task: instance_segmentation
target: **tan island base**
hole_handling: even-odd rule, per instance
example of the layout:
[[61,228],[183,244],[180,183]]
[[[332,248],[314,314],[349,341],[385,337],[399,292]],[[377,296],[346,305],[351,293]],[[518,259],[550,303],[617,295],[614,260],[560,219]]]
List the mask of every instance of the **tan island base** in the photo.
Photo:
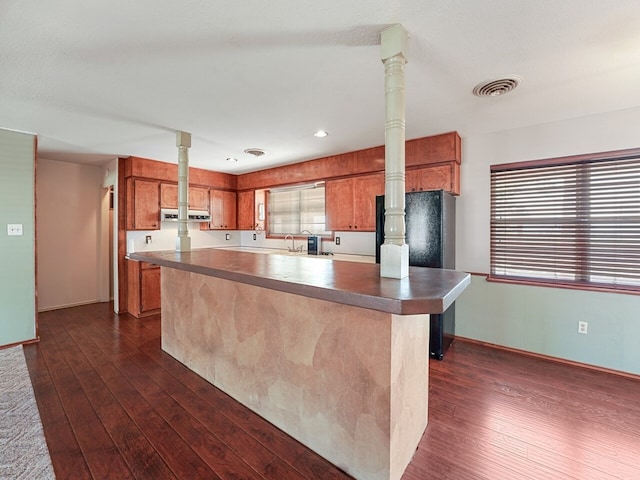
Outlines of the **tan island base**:
[[376,480],[399,480],[414,453],[427,424],[429,314],[398,315],[321,300],[162,266],[162,349],[228,394],[357,479]]

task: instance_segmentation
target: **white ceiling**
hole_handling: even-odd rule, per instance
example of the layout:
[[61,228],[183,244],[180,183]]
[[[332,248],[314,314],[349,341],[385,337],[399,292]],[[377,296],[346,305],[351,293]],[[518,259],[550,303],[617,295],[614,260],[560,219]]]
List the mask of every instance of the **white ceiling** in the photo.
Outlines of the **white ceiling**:
[[[116,156],[133,155],[176,163],[175,130],[191,132],[190,165],[230,173],[240,173],[384,144],[384,72],[380,57],[379,32],[388,25],[400,22],[410,34],[407,70],[407,139],[456,130],[465,136],[640,106],[640,0],[317,0],[186,0],[178,3],[153,0],[0,0],[0,128],[37,133],[40,158],[100,165]],[[519,88],[506,96],[479,99],[470,93],[477,82],[516,73],[525,79]],[[257,159],[242,152],[249,147],[265,149],[266,155]],[[324,140],[311,135],[319,127],[331,132]],[[230,156],[239,158],[235,165],[224,160]]]

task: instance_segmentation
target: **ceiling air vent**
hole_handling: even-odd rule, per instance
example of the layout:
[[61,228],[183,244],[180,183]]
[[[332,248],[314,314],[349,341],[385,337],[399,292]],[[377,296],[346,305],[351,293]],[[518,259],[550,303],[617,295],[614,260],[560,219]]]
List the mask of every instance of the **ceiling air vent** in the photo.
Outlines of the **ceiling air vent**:
[[244,150],[244,153],[255,156],[255,157],[259,157],[265,154],[265,151],[261,149],[255,148],[248,148]]
[[515,89],[522,81],[522,77],[516,75],[512,75],[507,77],[486,81],[479,84],[473,89],[473,94],[480,97],[492,96],[500,96],[508,93]]

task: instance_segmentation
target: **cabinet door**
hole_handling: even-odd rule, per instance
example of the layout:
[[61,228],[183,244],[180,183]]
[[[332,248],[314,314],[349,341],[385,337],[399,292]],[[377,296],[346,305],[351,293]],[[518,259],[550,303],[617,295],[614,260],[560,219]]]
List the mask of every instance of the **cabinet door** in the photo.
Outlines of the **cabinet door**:
[[[189,187],[188,192],[188,209],[193,210],[208,210],[209,206],[209,189],[200,187]],[[161,208],[178,208],[178,185],[174,184],[162,183],[160,186],[160,204]]]
[[211,221],[209,224],[201,223],[201,230],[218,230],[222,229],[229,230],[234,230],[237,226],[236,216],[237,208],[237,197],[235,192],[216,190],[210,190],[209,210],[211,217]]
[[454,179],[452,173],[452,168],[450,164],[439,165],[412,170],[406,172],[405,188],[407,192],[434,190],[444,190],[451,193],[460,193],[455,191],[454,184]]
[[152,230],[159,229],[160,222],[159,221],[160,214],[159,201],[159,182],[137,179],[133,179],[133,224],[132,226],[134,230]]
[[188,201],[190,210],[209,210],[209,189],[200,187],[189,187],[188,195],[189,199]]
[[357,177],[353,178],[353,193],[354,217],[353,230],[362,231],[376,231],[376,195],[384,195],[384,174],[376,174]]
[[241,230],[253,230],[255,227],[254,217],[255,203],[254,191],[246,191],[242,192],[239,192],[237,198],[237,227]]
[[237,196],[236,192],[226,191],[222,191],[223,203],[223,228],[233,230],[237,228]]
[[353,198],[354,184],[352,178],[326,181],[325,186],[325,203],[326,225],[327,230],[340,231],[346,231],[353,230],[354,222],[354,211]]
[[223,192],[218,190],[210,190],[210,213],[211,217],[210,228],[213,229],[222,229],[224,224],[224,201]]
[[177,208],[178,202],[178,188],[177,184],[160,183],[160,204],[161,208],[170,208],[174,209]]
[[160,267],[153,267],[151,268],[141,268],[140,273],[140,312],[143,313],[148,311],[160,309],[161,307],[161,289],[160,284],[161,280]]

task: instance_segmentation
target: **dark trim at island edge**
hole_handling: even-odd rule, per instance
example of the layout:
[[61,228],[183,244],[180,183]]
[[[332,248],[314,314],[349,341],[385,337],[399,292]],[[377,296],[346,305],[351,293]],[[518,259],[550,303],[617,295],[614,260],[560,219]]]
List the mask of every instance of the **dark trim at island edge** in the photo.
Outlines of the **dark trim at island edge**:
[[470,274],[453,270],[413,267],[409,268],[410,276],[400,280],[380,277],[380,266],[376,264],[310,258],[303,255],[275,255],[206,248],[188,252],[162,251],[129,253],[129,258],[162,266],[308,297],[400,315],[443,313],[470,283]]

